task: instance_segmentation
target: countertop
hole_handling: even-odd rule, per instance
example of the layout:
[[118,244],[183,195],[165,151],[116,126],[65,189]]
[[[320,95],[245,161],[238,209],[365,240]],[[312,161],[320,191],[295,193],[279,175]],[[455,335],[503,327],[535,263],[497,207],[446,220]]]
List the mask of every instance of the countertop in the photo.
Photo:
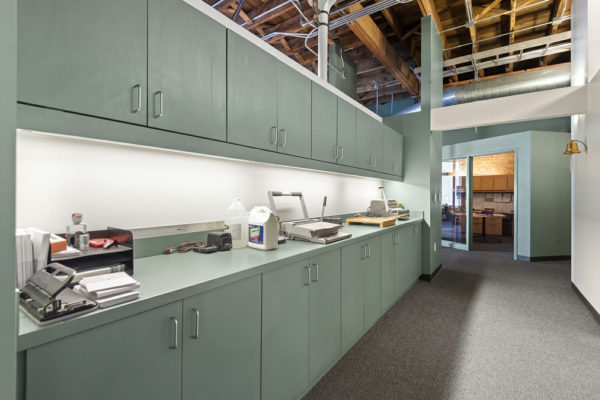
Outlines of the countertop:
[[67,320],[44,326],[38,326],[20,310],[19,319],[18,352],[120,319],[198,294],[210,289],[228,284],[291,263],[349,245],[400,227],[421,223],[422,218],[415,218],[407,221],[399,221],[393,226],[385,228],[367,225],[358,225],[344,226],[341,231],[351,233],[352,238],[326,245],[297,241],[288,241],[275,250],[265,251],[247,248],[209,254],[188,253],[165,255],[136,259],[134,266],[134,278],[141,283],[139,299],[108,308],[102,309]]

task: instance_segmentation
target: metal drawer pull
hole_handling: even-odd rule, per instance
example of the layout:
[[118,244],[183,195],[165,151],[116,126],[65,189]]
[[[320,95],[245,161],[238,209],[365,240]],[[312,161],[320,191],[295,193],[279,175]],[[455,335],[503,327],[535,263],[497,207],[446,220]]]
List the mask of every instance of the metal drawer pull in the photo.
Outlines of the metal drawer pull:
[[362,245],[361,248],[361,260],[365,260],[366,258],[366,245]]
[[306,273],[306,277],[305,286],[309,286],[310,284],[311,275],[310,268],[309,266],[305,266]]
[[192,336],[193,339],[197,339],[199,338],[200,324],[200,311],[197,309],[193,309],[192,312],[194,313],[195,319],[195,328],[194,332]]
[[339,146],[340,150],[340,155],[339,159],[342,160],[344,156],[343,147],[344,146]]
[[[158,91],[154,93],[153,101],[154,109],[155,111],[153,116],[156,118],[158,118],[162,117],[163,113],[163,95],[162,91]],[[159,111],[157,115],[156,111],[156,103],[155,99],[158,94],[159,98]]]
[[137,95],[137,106],[135,107],[132,106],[132,113],[136,113],[140,111],[141,111],[142,96],[141,85],[137,84],[132,87],[131,92],[132,98],[132,102],[133,104],[133,99],[136,98],[135,94],[134,94],[137,89],[138,94]]
[[[278,139],[277,128],[276,126],[272,126],[269,131],[269,141],[271,145],[274,145],[278,143]],[[275,135],[273,135],[273,132],[275,132]]]
[[334,156],[335,160],[338,160],[339,158],[339,146],[335,145],[333,146],[334,150]]
[[172,323],[173,327],[173,342],[171,346],[169,347],[172,349],[177,349],[178,347],[178,337],[179,323],[177,319],[178,318],[172,317],[170,319]]
[[319,280],[319,264],[316,264],[316,263],[312,265],[315,267],[315,279],[313,279],[313,282],[318,282]]
[[371,245],[369,244],[367,245],[368,253],[367,258],[370,258],[371,254]]
[[282,141],[279,145],[281,146],[279,147],[285,147],[287,143],[287,131],[285,129],[281,129],[279,132],[282,136],[283,137]]

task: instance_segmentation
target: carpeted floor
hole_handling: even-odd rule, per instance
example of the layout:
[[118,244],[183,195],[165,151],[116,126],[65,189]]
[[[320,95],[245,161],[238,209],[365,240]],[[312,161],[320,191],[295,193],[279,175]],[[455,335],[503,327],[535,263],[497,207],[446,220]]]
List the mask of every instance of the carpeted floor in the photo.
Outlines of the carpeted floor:
[[442,399],[478,400],[507,399],[600,399],[600,326],[570,286],[570,266],[568,261],[559,261],[532,263],[514,262],[510,252],[466,252],[443,248],[443,269],[432,283],[418,281],[307,395],[304,399],[343,400],[358,399],[405,399],[409,400]]

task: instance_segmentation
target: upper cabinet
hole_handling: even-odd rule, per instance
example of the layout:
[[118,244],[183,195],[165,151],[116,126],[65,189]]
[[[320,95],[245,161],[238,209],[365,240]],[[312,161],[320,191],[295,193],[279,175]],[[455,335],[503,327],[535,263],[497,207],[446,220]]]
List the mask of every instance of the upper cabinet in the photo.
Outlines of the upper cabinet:
[[226,28],[181,0],[149,0],[148,23],[148,86],[149,102],[148,125],[157,128],[226,141]]
[[312,158],[323,161],[335,163],[340,159],[341,151],[339,145],[339,139],[338,102],[337,96],[313,81],[312,86]]
[[278,141],[279,133],[277,128],[278,98],[278,87],[277,83],[278,69],[278,63],[275,58],[242,37],[228,30],[227,35],[227,100],[228,124],[227,141],[233,143],[269,150],[276,151],[278,147]]
[[384,161],[383,172],[394,175],[402,176],[403,172],[403,136],[391,128],[383,124],[384,140]]
[[337,163],[344,165],[356,167],[359,164],[357,158],[357,110],[353,105],[340,98],[337,98],[337,113],[338,127],[337,131],[338,155]]
[[138,124],[146,124],[147,111],[147,0],[51,0],[19,0],[18,15],[18,101],[41,106]]
[[357,133],[357,167],[376,171],[380,172],[384,172],[384,125],[378,121],[361,111],[357,111],[357,121],[356,125]]
[[[278,132],[277,141],[278,151],[284,153],[307,158],[311,158],[311,81],[303,75],[282,63],[278,62],[278,93],[277,100]],[[259,87],[256,91],[260,91]]]

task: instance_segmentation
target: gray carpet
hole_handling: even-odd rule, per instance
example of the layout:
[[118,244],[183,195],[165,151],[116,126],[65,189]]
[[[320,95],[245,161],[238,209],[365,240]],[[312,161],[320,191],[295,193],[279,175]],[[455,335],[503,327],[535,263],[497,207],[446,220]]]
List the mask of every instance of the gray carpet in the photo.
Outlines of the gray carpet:
[[419,282],[385,314],[382,318],[333,368],[307,395],[304,399],[417,399],[545,399],[600,399],[600,326],[570,286],[570,266],[568,261],[526,263],[512,261],[512,253],[469,252],[443,248],[443,269],[433,282]]

